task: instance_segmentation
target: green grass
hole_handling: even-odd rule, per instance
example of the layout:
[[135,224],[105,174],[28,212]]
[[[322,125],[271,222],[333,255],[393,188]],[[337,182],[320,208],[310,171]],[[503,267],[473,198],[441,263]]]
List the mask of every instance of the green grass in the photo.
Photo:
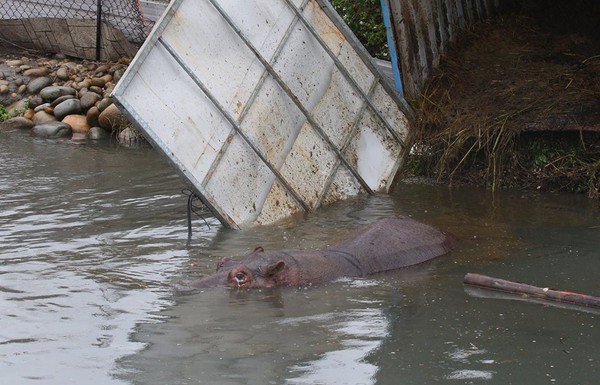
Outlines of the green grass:
[[3,104],[0,104],[0,122],[1,122],[9,118],[10,117],[6,108]]

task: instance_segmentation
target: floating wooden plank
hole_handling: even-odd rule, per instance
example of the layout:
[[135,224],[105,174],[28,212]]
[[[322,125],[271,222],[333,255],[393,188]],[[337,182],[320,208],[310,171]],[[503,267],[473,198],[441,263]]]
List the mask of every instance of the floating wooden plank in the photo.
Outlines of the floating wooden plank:
[[522,283],[505,280],[472,273],[467,273],[464,278],[464,283],[470,285],[484,288],[494,290],[522,295],[544,300],[564,303],[575,304],[583,306],[594,307],[600,308],[600,298],[584,294],[576,293],[572,292],[534,286]]
[[323,205],[361,193],[388,192],[404,156],[410,110],[375,67],[363,48],[326,1],[304,0],[175,0],[169,6],[112,94],[116,102],[154,145],[164,154],[191,185],[203,201],[225,225],[235,228],[271,223],[294,213],[314,210]]

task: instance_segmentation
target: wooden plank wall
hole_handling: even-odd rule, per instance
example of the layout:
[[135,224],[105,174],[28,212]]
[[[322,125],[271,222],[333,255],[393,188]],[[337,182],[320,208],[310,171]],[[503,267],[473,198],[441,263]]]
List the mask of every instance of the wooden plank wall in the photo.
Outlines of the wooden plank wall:
[[501,0],[389,0],[389,10],[394,41],[398,58],[397,59],[402,81],[404,96],[407,100],[415,100],[419,95],[432,70],[438,66],[441,55],[447,51],[449,44],[455,40],[460,30],[471,24],[483,19],[491,17],[500,9]]

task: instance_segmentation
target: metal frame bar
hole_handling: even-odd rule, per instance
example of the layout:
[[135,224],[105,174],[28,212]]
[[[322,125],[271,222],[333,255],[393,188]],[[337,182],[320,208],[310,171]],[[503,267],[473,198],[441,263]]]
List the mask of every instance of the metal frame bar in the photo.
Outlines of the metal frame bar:
[[386,29],[386,33],[389,52],[392,65],[392,71],[396,90],[401,97],[404,93],[401,76],[401,72],[396,47],[396,41],[389,2],[389,0],[380,0],[383,18]]
[[96,61],[101,61],[102,35],[102,0],[97,0],[96,14],[96,45],[95,49]]

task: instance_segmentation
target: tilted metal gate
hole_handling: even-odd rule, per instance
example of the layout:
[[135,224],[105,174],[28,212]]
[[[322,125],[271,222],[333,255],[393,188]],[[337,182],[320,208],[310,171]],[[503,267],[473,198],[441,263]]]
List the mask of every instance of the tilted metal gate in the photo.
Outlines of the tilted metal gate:
[[404,155],[410,109],[381,76],[362,47],[326,1],[302,0],[174,0],[112,94],[116,101],[189,182],[203,201],[225,225],[236,228],[270,223],[296,212],[313,210],[320,206],[364,192],[388,192]]

